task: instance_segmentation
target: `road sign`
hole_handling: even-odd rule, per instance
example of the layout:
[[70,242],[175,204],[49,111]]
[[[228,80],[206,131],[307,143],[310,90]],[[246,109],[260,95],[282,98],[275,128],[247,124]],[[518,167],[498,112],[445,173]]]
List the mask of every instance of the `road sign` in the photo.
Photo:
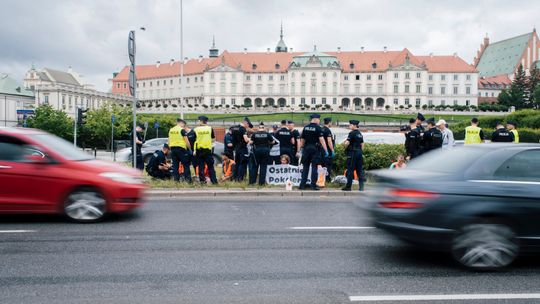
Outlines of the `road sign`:
[[136,52],[135,39],[135,33],[134,31],[130,31],[128,41],[128,53],[131,65],[130,64],[129,77],[129,89],[131,96],[135,96],[136,81],[135,72],[135,56]]
[[160,127],[159,121],[158,123],[157,120],[154,124],[154,128],[157,129]]

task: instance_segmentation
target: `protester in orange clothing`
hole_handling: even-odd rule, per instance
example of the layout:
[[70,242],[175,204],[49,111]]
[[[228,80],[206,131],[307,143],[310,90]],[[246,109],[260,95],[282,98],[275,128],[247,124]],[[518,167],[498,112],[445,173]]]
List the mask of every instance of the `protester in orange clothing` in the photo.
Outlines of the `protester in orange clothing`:
[[232,154],[229,152],[224,152],[220,155],[222,155],[222,165],[223,173],[220,179],[220,181],[224,181],[231,180],[233,177],[233,173],[235,170],[236,163],[234,162]]

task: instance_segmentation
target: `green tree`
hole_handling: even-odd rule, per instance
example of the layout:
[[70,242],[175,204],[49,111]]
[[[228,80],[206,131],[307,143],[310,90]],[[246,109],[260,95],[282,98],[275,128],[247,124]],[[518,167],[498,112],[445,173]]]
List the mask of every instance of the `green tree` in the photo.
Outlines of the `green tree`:
[[60,110],[55,110],[51,106],[47,104],[43,104],[36,108],[35,115],[31,116],[28,120],[28,126],[31,128],[35,128],[43,130],[55,135],[71,141],[73,140],[73,133],[74,121],[64,112]]
[[537,85],[533,93],[534,106],[537,110],[538,109],[540,108],[540,85]]
[[84,127],[80,137],[84,136],[80,141],[86,145],[84,146],[105,147],[110,150],[111,136],[111,131],[112,115],[114,114],[116,119],[114,129],[115,135],[115,139],[127,137],[130,132],[132,120],[131,113],[127,108],[123,108],[113,104],[114,105],[104,105],[103,107],[89,111],[87,115],[87,123]]
[[540,104],[540,99],[537,95],[536,93],[538,89],[539,87],[540,89],[540,69],[533,67],[530,72],[528,83],[529,100],[531,104],[532,107],[537,108]]

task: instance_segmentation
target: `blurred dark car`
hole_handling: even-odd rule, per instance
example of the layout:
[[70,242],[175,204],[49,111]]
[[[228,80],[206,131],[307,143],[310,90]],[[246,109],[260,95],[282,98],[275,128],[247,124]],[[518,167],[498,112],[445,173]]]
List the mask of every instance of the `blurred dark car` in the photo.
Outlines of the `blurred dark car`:
[[538,253],[540,249],[540,144],[480,144],[458,147],[454,149],[431,152],[411,162],[407,168],[402,170],[382,170],[369,173],[376,183],[375,189],[370,197],[373,201],[372,211],[376,226],[408,242],[428,248],[449,251],[458,262],[469,268],[480,270],[492,270],[510,265],[520,253]]
[[[141,150],[144,161],[146,165],[149,161],[153,153],[157,150],[161,150],[164,144],[168,142],[168,138],[156,138],[145,141]],[[131,147],[127,147],[118,151],[116,155],[117,161],[122,162],[131,162],[131,153],[132,155]],[[213,146],[213,152],[215,163],[217,164],[221,163],[221,154],[224,149],[224,144],[216,141]],[[167,157],[170,159],[170,155]]]

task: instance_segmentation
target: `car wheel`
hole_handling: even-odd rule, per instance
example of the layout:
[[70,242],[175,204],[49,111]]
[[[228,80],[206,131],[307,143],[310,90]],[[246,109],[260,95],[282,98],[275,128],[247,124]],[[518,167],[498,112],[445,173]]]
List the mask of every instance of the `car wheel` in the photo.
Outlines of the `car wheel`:
[[493,222],[475,223],[466,225],[458,231],[452,242],[452,253],[457,262],[470,269],[485,271],[490,270],[496,270],[508,266],[515,260],[519,253],[519,246],[517,242],[516,235],[512,228],[505,224]]
[[106,212],[106,201],[102,194],[91,188],[81,188],[72,192],[67,198],[64,204],[64,214],[70,219],[77,222],[95,222],[101,220],[104,216]]

